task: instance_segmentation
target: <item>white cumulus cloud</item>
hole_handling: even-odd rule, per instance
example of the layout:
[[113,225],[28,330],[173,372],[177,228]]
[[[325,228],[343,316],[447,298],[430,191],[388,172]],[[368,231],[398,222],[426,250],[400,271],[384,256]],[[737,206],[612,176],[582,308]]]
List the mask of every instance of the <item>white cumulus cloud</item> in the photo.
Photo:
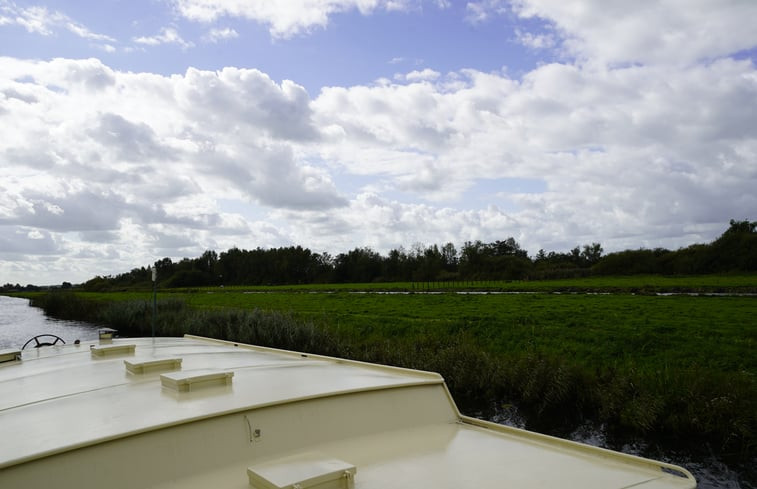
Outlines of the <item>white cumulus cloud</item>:
[[[220,202],[232,199],[263,216],[266,208],[323,210],[347,205],[327,171],[303,149],[318,137],[305,89],[289,81],[278,84],[259,71],[230,68],[217,72],[190,70],[183,75],[166,76],[115,71],[96,60],[55,60],[47,62],[0,58],[0,128],[5,136],[0,143],[0,236],[21,232],[47,244],[28,247],[29,252],[68,253],[73,249],[97,255],[107,247],[119,255],[111,262],[116,271],[131,268],[137,255],[150,262],[157,256],[184,256],[210,248],[230,247],[246,238],[254,222],[223,210]],[[15,253],[19,260],[27,255]]]
[[100,41],[115,42],[115,39],[107,35],[93,32],[82,24],[76,22],[60,11],[52,11],[43,6],[35,6],[21,7],[14,3],[4,0],[0,4],[0,25],[16,24],[21,26],[29,32],[45,36],[50,36],[62,29],[66,30],[79,37],[94,41]]
[[552,64],[535,69],[519,81],[502,75],[467,72],[448,75],[433,83],[386,84],[373,87],[329,88],[313,103],[317,120],[328,127],[332,140],[323,153],[352,173],[378,175],[386,180],[385,187],[425,196],[432,201],[462,203],[481,181],[512,178],[544,179],[548,190],[537,195],[512,195],[507,202],[517,208],[510,214],[533,229],[555,228],[574,241],[602,235],[623,244],[621,236],[639,236],[682,223],[706,224],[718,229],[732,216],[739,216],[757,203],[751,187],[757,183],[754,156],[757,152],[757,115],[744,100],[757,100],[757,74],[751,62],[729,60],[683,69],[654,66],[611,69]]
[[508,2],[505,0],[479,0],[479,1],[466,2],[466,20],[474,24],[484,22],[490,20],[492,17],[501,15],[508,12]]
[[207,32],[203,37],[203,41],[211,43],[216,43],[227,40],[232,39],[239,37],[238,33],[235,29],[229,28],[214,28]]
[[757,2],[738,0],[640,0],[636,1],[610,0],[513,0],[513,9],[521,17],[542,19],[553,24],[562,35],[566,49],[573,55],[580,58],[608,63],[648,63],[685,64],[729,55],[757,45],[757,31],[752,20],[757,17]]
[[164,27],[160,29],[160,33],[152,36],[142,36],[133,38],[133,41],[138,44],[153,46],[165,44],[175,44],[184,49],[190,48],[194,46],[194,43],[183,39],[176,28],[172,27]]
[[[222,17],[241,17],[267,25],[272,36],[278,38],[287,38],[310,31],[314,28],[326,27],[331,16],[348,11],[357,10],[363,15],[367,15],[377,10],[400,11],[412,8],[418,4],[419,0],[288,0],[284,2],[277,0],[174,0],[175,8],[180,15],[195,21],[210,22]],[[446,3],[436,1],[437,7],[444,8]]]

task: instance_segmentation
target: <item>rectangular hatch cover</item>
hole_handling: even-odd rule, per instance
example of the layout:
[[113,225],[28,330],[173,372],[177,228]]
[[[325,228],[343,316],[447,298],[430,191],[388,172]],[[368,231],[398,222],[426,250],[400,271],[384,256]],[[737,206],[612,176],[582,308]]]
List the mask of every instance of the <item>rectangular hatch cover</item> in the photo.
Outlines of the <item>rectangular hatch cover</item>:
[[329,457],[317,452],[309,452],[304,454],[282,458],[248,467],[247,471],[249,479],[250,486],[257,489],[354,489],[355,466],[341,460]]
[[161,374],[160,378],[162,386],[171,390],[181,393],[189,392],[210,387],[226,386],[230,386],[234,375],[233,371],[192,371],[190,372],[176,372]]
[[102,346],[92,345],[90,348],[92,358],[101,358],[120,355],[134,355],[136,344],[117,344],[113,345],[106,345]]
[[16,349],[6,349],[4,350],[0,350],[0,363],[17,362],[21,360],[21,351]]
[[136,361],[134,362],[126,360],[124,362],[127,371],[133,374],[137,375],[181,369],[182,362],[182,358],[163,358],[165,359],[160,359],[144,361]]

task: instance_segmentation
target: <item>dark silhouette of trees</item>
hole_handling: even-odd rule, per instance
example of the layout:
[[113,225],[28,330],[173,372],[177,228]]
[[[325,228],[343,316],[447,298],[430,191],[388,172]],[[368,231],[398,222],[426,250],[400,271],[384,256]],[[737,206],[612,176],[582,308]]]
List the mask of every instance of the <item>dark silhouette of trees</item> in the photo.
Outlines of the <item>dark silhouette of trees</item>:
[[213,263],[213,279],[217,284],[240,285],[273,285],[324,282],[329,280],[333,267],[333,259],[327,254],[318,254],[300,246],[292,246],[283,248],[244,250],[233,248],[226,252],[222,252]]
[[596,274],[607,275],[656,274],[660,268],[663,258],[670,254],[670,251],[660,248],[648,249],[629,250],[608,254],[599,261],[593,270]]
[[339,254],[334,261],[334,273],[333,277],[336,282],[349,283],[365,283],[377,281],[381,276],[382,270],[382,257],[370,248],[356,248],[346,253]]
[[716,240],[712,243],[707,251],[704,265],[708,269],[719,272],[725,272],[745,270],[757,270],[757,222],[731,220],[729,228]]
[[521,248],[514,238],[510,237],[503,241],[497,241],[487,244],[477,240],[473,242],[466,242],[462,248],[459,261],[459,270],[461,278],[480,280],[502,279],[510,280],[527,278],[528,274],[532,267],[533,263],[528,257],[527,252]]
[[598,243],[593,243],[590,245],[583,245],[583,249],[577,246],[566,253],[546,252],[541,248],[533,260],[533,268],[529,277],[535,279],[553,279],[582,277],[591,274],[593,267],[599,263],[602,259],[603,247]]
[[600,243],[593,243],[590,245],[584,245],[582,250],[580,254],[580,259],[579,266],[586,267],[591,267],[597,264],[601,258],[603,249]]
[[40,290],[40,287],[32,284],[28,284],[25,286],[23,286],[18,283],[15,284],[7,283],[0,287],[0,292],[13,292],[32,291],[36,291]]
[[629,250],[610,254],[602,258],[593,269],[594,273],[606,275],[631,274],[665,274],[670,275],[739,272],[757,271],[757,222],[731,220],[729,228],[718,238],[710,244],[696,244],[674,251],[659,248],[651,250],[647,249]]
[[[403,281],[432,282],[458,280],[526,280],[579,277],[591,275],[662,274],[694,274],[757,271],[757,222],[731,220],[729,228],[711,244],[696,244],[674,251],[660,248],[628,250],[603,255],[601,243],[584,244],[562,253],[540,249],[532,259],[513,237],[488,243],[478,240],[465,242],[459,251],[452,243],[427,246],[416,242],[408,252],[402,247],[390,250],[385,257],[368,247],[359,247],[334,257],[327,253],[316,253],[300,246],[265,249],[259,247],[251,250],[232,248],[224,252],[206,251],[198,258],[185,258],[177,262],[164,258],[154,263],[160,287],[193,287],[219,285],[273,285],[319,283],[355,283]],[[141,267],[116,276],[96,276],[81,286],[87,290],[110,290],[151,287],[151,273],[149,267]],[[1,290],[19,290],[22,286],[7,284]]]

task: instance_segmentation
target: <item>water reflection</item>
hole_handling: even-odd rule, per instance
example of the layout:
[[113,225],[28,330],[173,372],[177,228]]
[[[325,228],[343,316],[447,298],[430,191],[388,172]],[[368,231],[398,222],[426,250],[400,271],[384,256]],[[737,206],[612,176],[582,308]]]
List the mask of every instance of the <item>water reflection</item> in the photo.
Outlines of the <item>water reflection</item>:
[[37,335],[46,334],[53,334],[59,336],[68,344],[78,339],[83,341],[97,339],[97,326],[85,322],[53,319],[45,316],[41,309],[29,306],[29,300],[25,299],[5,296],[0,296],[0,349],[15,348],[21,348],[27,340]]

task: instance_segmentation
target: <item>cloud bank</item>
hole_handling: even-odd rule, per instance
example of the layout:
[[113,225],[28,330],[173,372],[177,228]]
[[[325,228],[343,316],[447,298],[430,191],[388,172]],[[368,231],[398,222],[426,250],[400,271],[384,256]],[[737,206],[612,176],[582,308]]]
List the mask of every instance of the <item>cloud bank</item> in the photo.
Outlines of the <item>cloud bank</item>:
[[[421,5],[418,0],[288,0],[284,2],[273,0],[174,0],[175,9],[182,16],[193,21],[211,22],[223,17],[239,17],[255,21],[267,25],[270,33],[273,37],[286,39],[296,35],[307,33],[316,28],[324,28],[328,25],[330,16],[357,9],[363,16],[378,11],[390,11],[407,10]],[[444,6],[446,2],[433,2],[440,6]]]
[[[230,67],[216,72],[192,68],[175,75],[119,71],[96,59],[34,61],[0,57],[0,274],[8,281],[31,281],[42,275],[52,282],[85,280],[97,274],[121,272],[165,257],[198,256],[203,250],[298,244],[333,254],[363,245],[383,251],[402,245],[516,238],[528,251],[565,249],[599,240],[607,250],[662,246],[671,248],[712,239],[725,229],[729,219],[755,218],[757,176],[757,71],[750,59],[739,59],[734,53],[757,46],[754,30],[741,27],[755,12],[752,2],[663,2],[612,2],[524,0],[515,2],[476,2],[477,23],[508,14],[542,21],[541,31],[519,33],[523,41],[549,35],[550,43],[533,47],[560,50],[564,61],[542,65],[521,75],[465,69],[442,73],[429,68],[385,78],[364,86],[326,87],[313,96],[295,81],[275,81],[260,70]],[[270,25],[272,34],[286,37],[324,24],[333,12],[355,8],[367,14],[380,9],[411,8],[410,2],[310,2],[290,11],[265,2],[176,1],[179,13],[204,22],[223,16],[250,17]],[[710,39],[681,42],[681,35]]]
[[561,35],[567,52],[585,61],[609,63],[633,63],[679,65],[731,55],[739,51],[753,48],[757,43],[757,35],[750,22],[757,14],[757,3],[739,0],[643,0],[631,2],[620,0],[514,0],[511,7],[519,17],[540,19],[552,25]]

